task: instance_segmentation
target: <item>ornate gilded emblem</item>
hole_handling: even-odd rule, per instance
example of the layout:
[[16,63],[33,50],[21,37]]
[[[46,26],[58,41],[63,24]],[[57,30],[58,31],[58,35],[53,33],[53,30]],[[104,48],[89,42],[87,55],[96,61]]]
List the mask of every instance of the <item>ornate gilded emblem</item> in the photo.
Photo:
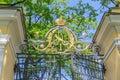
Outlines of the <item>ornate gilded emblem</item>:
[[36,50],[50,52],[54,53],[58,53],[62,54],[64,53],[68,53],[72,51],[83,51],[87,49],[88,47],[88,45],[84,44],[79,40],[77,40],[76,36],[74,34],[69,28],[65,26],[66,22],[66,20],[64,20],[61,18],[59,19],[57,19],[56,22],[57,26],[51,29],[46,33],[45,38],[44,40],[32,41],[33,42],[33,46]]

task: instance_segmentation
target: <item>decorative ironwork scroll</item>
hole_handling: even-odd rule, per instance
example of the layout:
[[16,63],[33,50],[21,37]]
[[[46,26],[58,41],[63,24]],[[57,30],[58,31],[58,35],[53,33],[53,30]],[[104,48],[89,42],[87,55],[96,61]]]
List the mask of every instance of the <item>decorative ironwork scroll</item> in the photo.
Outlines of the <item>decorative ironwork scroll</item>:
[[33,46],[36,50],[49,52],[54,53],[61,53],[59,54],[64,53],[68,53],[72,51],[83,51],[87,49],[89,45],[85,44],[84,44],[79,40],[78,40],[73,32],[69,28],[65,26],[66,22],[66,21],[61,18],[59,19],[57,19],[56,22],[57,26],[49,30],[46,34],[44,38],[44,40],[31,40],[29,41],[33,42]]

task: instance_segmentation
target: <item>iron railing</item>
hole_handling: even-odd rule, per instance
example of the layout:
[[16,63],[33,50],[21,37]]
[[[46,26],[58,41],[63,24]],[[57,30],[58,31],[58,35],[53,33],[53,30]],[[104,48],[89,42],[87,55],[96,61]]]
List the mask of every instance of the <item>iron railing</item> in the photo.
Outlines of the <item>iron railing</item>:
[[103,79],[104,71],[103,66],[100,62],[99,56],[93,55],[82,55],[78,53],[66,54],[44,54],[46,53],[40,54],[22,54],[18,53],[18,62],[15,66],[15,76],[14,80],[105,80]]

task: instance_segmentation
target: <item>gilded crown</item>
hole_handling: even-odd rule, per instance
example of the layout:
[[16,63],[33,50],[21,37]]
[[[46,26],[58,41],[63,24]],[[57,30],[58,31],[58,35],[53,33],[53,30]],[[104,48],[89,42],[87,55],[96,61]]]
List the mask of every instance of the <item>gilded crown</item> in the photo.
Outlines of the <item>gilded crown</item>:
[[58,18],[60,19],[56,19],[56,21],[55,21],[58,26],[62,26],[66,25],[66,20],[62,19],[62,17]]

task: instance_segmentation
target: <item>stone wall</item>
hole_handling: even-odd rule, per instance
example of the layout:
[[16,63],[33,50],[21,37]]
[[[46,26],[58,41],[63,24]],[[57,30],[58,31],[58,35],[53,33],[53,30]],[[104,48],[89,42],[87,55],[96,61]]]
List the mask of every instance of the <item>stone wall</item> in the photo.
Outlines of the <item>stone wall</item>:
[[[24,41],[26,39],[25,35],[25,31],[24,24],[23,15],[22,8],[13,7],[9,7],[5,6],[7,7],[0,7],[0,50],[2,50],[2,52],[0,52],[0,80],[14,80],[14,67],[16,62],[17,64],[17,56],[16,54],[21,52],[20,48],[19,48],[21,44],[25,44]],[[4,39],[4,35],[8,35],[8,39],[9,38],[7,42],[5,44],[1,43],[5,41],[5,39],[2,40],[3,37]],[[1,39],[1,35],[3,35],[2,37]]]
[[11,49],[9,44],[7,44],[5,49],[3,61],[2,70],[2,75],[0,80],[14,80],[14,67],[15,61],[13,56],[12,53]]
[[119,13],[120,9],[119,7],[114,7],[116,8],[112,8],[108,13],[105,13],[103,17],[96,33],[94,37],[93,41],[97,43],[96,44],[100,46],[101,48],[100,54],[104,55],[103,59],[102,64],[104,64],[105,68],[106,69],[105,74],[104,76],[105,80],[120,80],[120,74],[119,76],[120,72],[120,11]]

